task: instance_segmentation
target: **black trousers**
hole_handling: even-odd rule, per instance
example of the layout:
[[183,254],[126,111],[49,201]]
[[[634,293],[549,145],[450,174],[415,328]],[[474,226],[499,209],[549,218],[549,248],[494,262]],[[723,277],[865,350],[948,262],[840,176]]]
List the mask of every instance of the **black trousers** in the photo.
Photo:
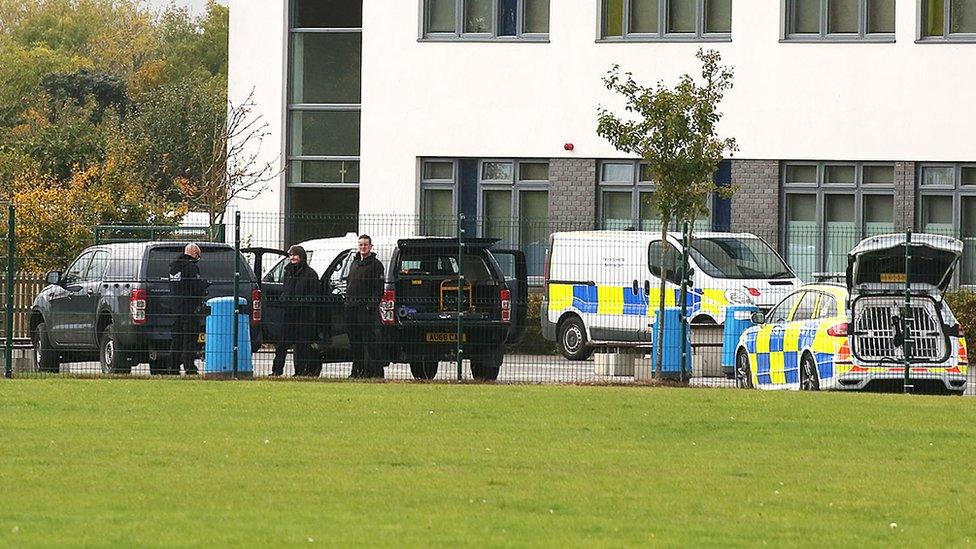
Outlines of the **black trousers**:
[[286,335],[290,331],[288,326],[283,326],[283,340],[276,344],[272,371],[272,375],[277,376],[282,375],[289,348],[294,348],[294,365],[296,377],[306,376],[317,377],[321,374],[322,364],[320,355],[312,346],[311,340],[290,338]]
[[359,306],[346,306],[345,311],[345,323],[351,346],[353,362],[351,378],[384,378],[383,364],[371,356],[371,351],[376,341],[375,333],[378,321],[378,311],[377,307]]
[[172,371],[178,375],[181,365],[182,365],[187,375],[194,375],[198,373],[195,363],[200,325],[197,317],[193,315],[180,315],[175,318],[173,326],[170,353],[172,364]]

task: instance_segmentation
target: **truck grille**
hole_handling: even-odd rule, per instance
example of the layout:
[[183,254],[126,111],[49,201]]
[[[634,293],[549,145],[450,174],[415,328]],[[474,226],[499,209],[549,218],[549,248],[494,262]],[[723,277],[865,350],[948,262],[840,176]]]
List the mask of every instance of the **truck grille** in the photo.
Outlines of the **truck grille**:
[[[858,359],[869,362],[903,361],[905,357],[901,325],[904,308],[904,298],[890,296],[864,297],[855,300],[853,307],[854,327],[852,341],[852,352]],[[946,358],[946,338],[941,326],[934,302],[927,298],[912,298],[908,323],[910,335],[910,357],[913,361],[940,362]]]

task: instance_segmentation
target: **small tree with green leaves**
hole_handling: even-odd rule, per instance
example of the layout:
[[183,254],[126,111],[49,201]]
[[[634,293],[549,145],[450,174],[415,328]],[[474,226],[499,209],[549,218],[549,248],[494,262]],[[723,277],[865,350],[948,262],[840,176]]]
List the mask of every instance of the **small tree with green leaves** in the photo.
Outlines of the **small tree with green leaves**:
[[[718,125],[722,117],[719,106],[725,94],[733,85],[733,68],[721,64],[721,55],[715,50],[699,50],[696,57],[702,63],[701,82],[686,73],[673,88],[662,82],[650,87],[640,85],[629,72],[621,74],[619,66],[614,66],[603,79],[607,89],[621,95],[625,101],[625,117],[620,117],[604,107],[599,108],[597,133],[609,141],[619,151],[640,156],[655,186],[652,205],[660,215],[662,241],[666,242],[667,229],[673,221],[678,223],[691,222],[707,210],[707,200],[710,193],[728,194],[730,189],[720,189],[714,184],[713,175],[725,155],[736,150],[735,139],[719,137]],[[660,277],[658,319],[663,319],[669,247],[660,246],[660,263],[662,270]],[[655,354],[656,373],[660,374],[662,362],[662,345],[656,345]],[[663,321],[656,322],[657,342],[662,341],[664,330]]]

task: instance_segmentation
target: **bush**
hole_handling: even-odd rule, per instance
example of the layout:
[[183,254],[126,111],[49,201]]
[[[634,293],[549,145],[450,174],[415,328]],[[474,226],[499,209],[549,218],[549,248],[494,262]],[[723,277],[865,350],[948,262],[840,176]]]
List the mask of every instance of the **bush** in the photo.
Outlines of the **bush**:
[[[966,333],[972,341],[976,341],[976,292],[965,290],[954,290],[946,293],[945,298],[948,305]],[[971,349],[969,354],[971,363],[973,363],[975,356]]]
[[559,354],[554,342],[547,341],[541,334],[541,304],[543,296],[541,293],[529,293],[527,307],[526,328],[521,342],[517,345],[509,346],[507,352],[518,354],[552,355]]

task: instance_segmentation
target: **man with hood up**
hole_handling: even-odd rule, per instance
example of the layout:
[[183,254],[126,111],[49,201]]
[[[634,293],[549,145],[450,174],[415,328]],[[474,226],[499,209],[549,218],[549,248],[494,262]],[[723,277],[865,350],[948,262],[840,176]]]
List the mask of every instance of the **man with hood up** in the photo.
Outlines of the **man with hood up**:
[[307,254],[303,247],[296,245],[288,249],[289,263],[285,269],[280,305],[284,310],[281,341],[277,342],[271,376],[282,376],[289,346],[294,348],[294,360],[295,376],[318,377],[321,373],[322,364],[317,352],[311,347],[318,330],[317,321],[317,308],[320,304],[319,295],[319,279],[317,273],[307,264]]
[[372,251],[371,237],[363,233],[358,240],[358,252],[351,263],[347,281],[347,290],[345,300],[345,320],[353,357],[351,378],[384,378],[383,364],[371,356],[371,349],[375,344],[375,332],[379,319],[379,304],[382,298],[385,279],[383,265]]
[[173,325],[171,333],[171,368],[163,373],[170,373],[178,375],[182,364],[186,375],[196,375],[198,371],[195,365],[197,350],[197,342],[200,330],[200,321],[198,309],[205,294],[206,281],[200,278],[200,270],[197,264],[201,256],[201,250],[198,245],[192,243],[185,245],[184,252],[171,263],[169,271],[170,293],[172,301]]

